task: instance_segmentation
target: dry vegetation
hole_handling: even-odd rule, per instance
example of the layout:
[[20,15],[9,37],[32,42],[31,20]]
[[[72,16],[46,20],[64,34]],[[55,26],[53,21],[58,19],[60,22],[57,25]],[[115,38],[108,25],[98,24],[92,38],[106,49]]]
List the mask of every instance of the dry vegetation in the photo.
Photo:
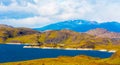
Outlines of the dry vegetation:
[[68,48],[85,48],[100,49],[115,50],[119,50],[120,48],[120,39],[115,40],[117,39],[102,38],[96,38],[95,36],[89,35],[85,33],[79,33],[68,30],[61,30],[59,31],[47,31],[42,33],[38,33],[26,35],[18,36],[10,38],[8,38],[3,42],[8,43],[10,43],[19,42],[24,44],[27,43],[31,45],[37,45],[43,47],[43,46],[46,47],[53,47]]

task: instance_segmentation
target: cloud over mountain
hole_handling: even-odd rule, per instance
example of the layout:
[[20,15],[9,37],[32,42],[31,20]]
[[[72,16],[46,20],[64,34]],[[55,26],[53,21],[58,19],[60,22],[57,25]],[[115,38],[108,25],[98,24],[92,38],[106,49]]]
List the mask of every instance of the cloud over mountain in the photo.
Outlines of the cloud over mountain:
[[72,19],[81,19],[92,20],[101,22],[108,21],[120,21],[120,11],[119,7],[120,5],[120,1],[118,0],[0,0],[0,24],[7,24],[19,27],[19,26],[32,27],[39,27],[53,23],[60,21]]

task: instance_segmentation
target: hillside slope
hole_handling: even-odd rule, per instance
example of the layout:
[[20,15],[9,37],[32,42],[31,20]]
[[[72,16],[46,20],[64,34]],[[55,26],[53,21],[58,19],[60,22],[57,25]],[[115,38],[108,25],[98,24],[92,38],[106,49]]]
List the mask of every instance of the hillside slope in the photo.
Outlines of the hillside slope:
[[84,33],[80,33],[68,30],[60,30],[58,31],[48,31],[37,34],[28,35],[20,36],[12,38],[8,38],[6,41],[6,43],[14,43],[14,41],[16,41],[20,43],[28,43],[33,45],[37,45],[43,47],[54,47],[69,48],[87,48],[98,49],[102,49],[100,48],[105,49],[118,49],[120,44],[120,39],[118,39],[104,38],[98,37]]
[[85,33],[92,35],[93,35],[97,37],[108,38],[112,38],[110,39],[115,38],[119,38],[120,40],[120,33],[112,32],[109,31],[105,29],[99,28],[95,28],[97,29],[90,30]]
[[0,43],[6,42],[5,41],[9,38],[11,38],[19,36],[28,35],[36,33],[40,33],[37,31],[33,30],[29,28],[15,28],[11,26],[5,25],[0,24]]

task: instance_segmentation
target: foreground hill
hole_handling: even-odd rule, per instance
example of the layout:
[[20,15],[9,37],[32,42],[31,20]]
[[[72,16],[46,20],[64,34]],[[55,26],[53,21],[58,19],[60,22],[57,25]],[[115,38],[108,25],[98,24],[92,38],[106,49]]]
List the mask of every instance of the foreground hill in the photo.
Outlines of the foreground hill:
[[27,61],[17,62],[5,63],[1,65],[120,65],[120,54],[119,56],[120,51],[118,51],[111,56],[113,57],[103,59],[91,57],[82,55],[72,57],[66,56],[61,56],[56,58],[52,58],[40,59]]
[[94,21],[80,20],[67,20],[69,21],[65,21],[52,24],[39,28],[33,28],[36,30],[40,31],[53,30],[58,30],[67,29],[72,30],[78,32],[87,32],[89,30],[99,28],[103,28],[108,30],[109,31],[116,32],[120,32],[120,23],[114,22],[108,22],[102,23],[98,23]]

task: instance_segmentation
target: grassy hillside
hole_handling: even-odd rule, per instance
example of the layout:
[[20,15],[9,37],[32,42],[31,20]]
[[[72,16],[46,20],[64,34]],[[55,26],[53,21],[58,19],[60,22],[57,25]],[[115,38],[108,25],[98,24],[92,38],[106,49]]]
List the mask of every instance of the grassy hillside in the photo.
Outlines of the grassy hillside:
[[68,30],[61,30],[59,31],[48,31],[41,33],[37,34],[39,33],[35,34],[28,35],[13,37],[14,38],[9,38],[5,41],[6,43],[13,42],[28,43],[28,44],[37,45],[42,47],[43,46],[50,47],[54,47],[69,48],[85,48],[100,49],[107,49],[109,50],[114,49],[118,49],[116,50],[120,49],[120,45],[118,44],[120,44],[120,40],[116,40],[116,41],[112,39],[106,38],[96,38],[95,36],[89,35],[85,33],[79,33]]
[[[97,38],[94,36],[84,33],[80,33],[68,30],[62,30],[58,31],[48,31],[40,33],[32,32],[34,33],[18,34],[14,36],[10,37],[8,36],[10,35],[14,35],[13,33],[11,34],[10,33],[8,34],[9,33],[2,35],[4,36],[0,38],[6,38],[4,40],[2,39],[1,43],[2,42],[7,43],[23,43],[23,44],[25,43],[33,45],[45,46],[50,47],[54,47],[69,48],[87,48],[98,49],[102,49],[100,48],[104,49],[104,48],[109,50],[110,49],[120,49],[119,44],[120,44],[120,40],[105,38]],[[12,32],[14,32],[13,30]]]
[[7,39],[12,38],[19,36],[28,35],[37,33],[39,32],[28,28],[15,28],[10,26],[4,25],[0,25],[0,43],[5,43]]
[[19,36],[12,38],[8,38],[6,41],[6,43],[10,43],[8,42],[13,43],[18,43],[16,42],[20,43],[24,43],[23,44],[25,43],[30,44],[34,44],[34,46],[37,42],[37,35],[36,34],[32,34],[30,35]]

